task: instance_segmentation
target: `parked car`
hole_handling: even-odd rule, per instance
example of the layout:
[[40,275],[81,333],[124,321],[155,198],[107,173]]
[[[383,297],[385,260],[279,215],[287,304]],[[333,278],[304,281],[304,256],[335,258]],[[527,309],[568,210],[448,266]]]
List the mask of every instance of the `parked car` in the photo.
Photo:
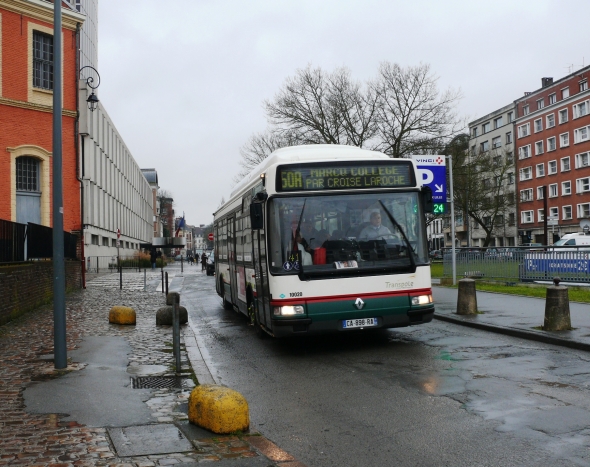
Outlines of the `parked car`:
[[215,258],[214,251],[211,251],[207,258],[206,273],[209,277],[215,274]]
[[430,259],[433,260],[442,260],[443,258],[443,254],[441,250],[434,250],[430,251]]

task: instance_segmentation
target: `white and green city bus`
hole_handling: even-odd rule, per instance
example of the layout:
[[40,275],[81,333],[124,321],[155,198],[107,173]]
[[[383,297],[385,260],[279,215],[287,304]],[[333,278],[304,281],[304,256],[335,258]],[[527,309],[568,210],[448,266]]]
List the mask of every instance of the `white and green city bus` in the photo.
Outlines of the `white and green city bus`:
[[245,314],[261,335],[269,334],[276,337],[334,331],[347,332],[352,330],[409,326],[431,321],[434,313],[424,214],[432,209],[432,193],[428,187],[422,187],[411,159],[392,159],[381,153],[342,145],[307,145],[279,149],[273,153],[237,185],[230,198],[214,215],[216,286],[225,306]]

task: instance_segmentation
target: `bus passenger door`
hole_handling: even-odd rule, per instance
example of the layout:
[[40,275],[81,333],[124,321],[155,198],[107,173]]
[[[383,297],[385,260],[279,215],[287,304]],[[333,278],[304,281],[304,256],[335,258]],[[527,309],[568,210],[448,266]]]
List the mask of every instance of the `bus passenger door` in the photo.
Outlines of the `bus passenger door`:
[[253,236],[253,256],[255,268],[256,284],[256,310],[258,322],[262,324],[269,329],[271,329],[270,316],[270,299],[268,277],[268,272],[266,255],[264,230],[252,230]]
[[236,246],[235,223],[235,217],[232,217],[227,220],[228,242],[228,256],[229,264],[230,284],[232,300],[233,305],[238,303],[238,298],[237,294],[238,288],[238,283],[236,263]]

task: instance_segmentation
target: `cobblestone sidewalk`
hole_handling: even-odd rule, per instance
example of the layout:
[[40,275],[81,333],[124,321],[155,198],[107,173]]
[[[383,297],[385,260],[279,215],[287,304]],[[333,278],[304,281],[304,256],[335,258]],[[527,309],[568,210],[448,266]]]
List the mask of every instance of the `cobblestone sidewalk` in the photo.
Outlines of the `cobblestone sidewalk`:
[[[53,311],[51,307],[43,307],[0,328],[0,466],[15,465],[63,467],[72,466],[126,466],[147,467],[260,456],[260,452],[253,446],[265,440],[255,437],[222,436],[197,442],[194,451],[164,455],[118,458],[105,428],[94,428],[83,426],[75,422],[63,421],[64,414],[28,414],[25,409],[23,391],[30,382],[54,378],[70,371],[83,371],[83,365],[70,364],[66,370],[56,371],[47,356],[53,353]],[[84,336],[123,336],[134,350],[130,358],[130,366],[149,365],[164,365],[169,373],[173,363],[170,327],[155,327],[155,311],[164,304],[165,299],[162,293],[139,290],[117,290],[110,287],[100,287],[98,283],[67,297],[67,351],[73,350]],[[158,422],[169,423],[186,419],[186,404],[191,389],[160,389],[153,391],[147,405]],[[137,312],[137,326],[121,326],[108,324],[108,312],[113,305],[132,306]],[[300,465],[294,461],[283,465]],[[188,360],[184,354],[182,360]]]

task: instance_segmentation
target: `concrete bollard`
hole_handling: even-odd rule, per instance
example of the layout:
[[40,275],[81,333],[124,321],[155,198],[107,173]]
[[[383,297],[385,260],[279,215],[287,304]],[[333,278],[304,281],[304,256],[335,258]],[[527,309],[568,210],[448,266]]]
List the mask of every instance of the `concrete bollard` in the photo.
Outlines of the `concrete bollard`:
[[196,387],[190,394],[188,405],[188,417],[190,422],[201,427],[218,434],[227,434],[239,431],[243,432],[249,430],[249,411],[248,404],[245,398],[238,392],[223,386],[211,384],[204,384]]
[[471,279],[461,279],[458,283],[458,294],[457,309],[456,313],[459,315],[464,315],[477,314],[477,304],[475,280]]
[[559,286],[560,278],[554,278],[554,285],[547,287],[545,313],[543,330],[548,331],[554,331],[571,330],[571,323],[569,303],[568,288],[564,286]]
[[[156,325],[173,325],[173,306],[165,306],[157,310],[156,317]],[[179,324],[186,324],[188,321],[188,313],[186,308],[182,306],[178,306]]]
[[177,292],[169,292],[166,296],[166,305],[170,306],[174,304],[175,301],[178,305],[180,302],[180,294]]
[[109,315],[109,323],[117,324],[130,325],[136,325],[136,313],[134,309],[130,307],[122,306],[115,306],[110,309]]

